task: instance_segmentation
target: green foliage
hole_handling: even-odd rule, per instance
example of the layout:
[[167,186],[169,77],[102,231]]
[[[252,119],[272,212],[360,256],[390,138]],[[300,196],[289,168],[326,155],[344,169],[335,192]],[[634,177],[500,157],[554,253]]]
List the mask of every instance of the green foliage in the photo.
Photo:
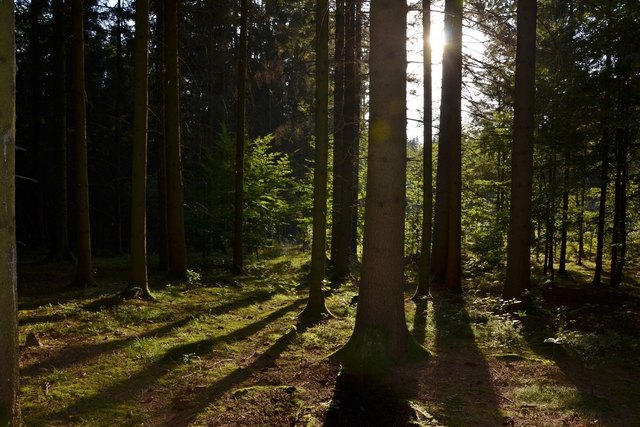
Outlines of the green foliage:
[[[271,245],[276,242],[295,238],[293,230],[299,225],[302,207],[308,200],[299,181],[293,179],[290,157],[273,149],[273,135],[248,141],[245,153],[244,209],[244,242],[246,247],[254,250]],[[194,172],[191,200],[196,200],[190,207],[188,221],[201,239],[204,252],[213,249],[224,252],[231,246],[233,229],[234,158],[235,142],[230,133],[224,128],[215,146],[203,148],[201,159]]]

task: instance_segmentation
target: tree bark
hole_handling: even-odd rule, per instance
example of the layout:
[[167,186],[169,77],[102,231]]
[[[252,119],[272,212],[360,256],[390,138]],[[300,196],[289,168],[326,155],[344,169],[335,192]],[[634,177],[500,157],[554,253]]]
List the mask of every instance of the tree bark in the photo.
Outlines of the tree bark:
[[238,61],[238,66],[236,132],[235,173],[234,214],[234,225],[233,258],[232,267],[235,274],[240,274],[243,270],[243,220],[244,198],[244,172],[245,128],[246,81],[247,75],[248,23],[248,0],[241,0],[240,27],[240,43]]
[[311,264],[310,289],[308,302],[306,307],[301,314],[302,317],[318,318],[329,313],[326,307],[324,298],[323,283],[325,278],[326,244],[327,181],[328,157],[328,134],[329,130],[328,117],[329,69],[328,43],[329,31],[329,7],[328,0],[317,0],[315,13],[316,27],[315,116],[315,144],[313,216],[313,226]]
[[508,236],[507,263],[505,284],[502,298],[522,300],[523,292],[530,286],[530,264],[531,204],[533,164],[533,151],[534,99],[536,37],[536,0],[517,0],[517,36],[515,88],[514,129],[512,151],[512,165],[510,222]]
[[564,188],[563,193],[562,216],[561,225],[561,242],[558,275],[566,275],[566,265],[568,237],[568,222],[569,200],[570,170],[570,160],[571,158],[569,150],[565,151],[565,160],[563,180],[563,184]]
[[432,261],[431,265],[434,283],[443,283],[448,290],[454,293],[461,293],[461,144],[461,95],[462,73],[462,22],[463,0],[445,0],[445,32],[446,42],[443,54],[443,71],[440,123],[440,135],[436,184],[436,193]]
[[433,118],[432,109],[432,73],[431,69],[432,53],[430,42],[431,25],[430,0],[422,0],[423,14],[423,56],[424,60],[423,77],[423,88],[424,92],[423,105],[423,129],[424,133],[423,140],[423,211],[420,258],[419,263],[418,285],[416,290],[415,297],[428,296],[430,292],[430,274],[432,223],[432,205],[433,201],[432,176],[432,155],[432,122]]
[[93,284],[90,218],[89,191],[88,186],[88,172],[86,116],[85,70],[84,65],[84,43],[83,0],[73,0],[72,7],[74,35],[73,45],[74,55],[74,129],[76,168],[76,218],[78,253],[77,271],[73,286],[85,287]]
[[182,280],[186,278],[187,260],[184,221],[182,166],[180,138],[179,76],[178,57],[178,13],[176,0],[165,0],[165,16],[166,69],[165,90],[167,102],[165,106],[166,118],[166,129],[167,179],[167,221],[169,256],[169,277]]
[[343,359],[346,368],[366,375],[376,375],[391,363],[400,363],[408,359],[408,348],[411,341],[405,321],[403,288],[404,280],[404,239],[406,160],[406,8],[392,2],[377,0],[371,1],[370,105],[370,119],[368,157],[367,192],[365,204],[365,224],[362,272],[355,327],[349,342],[336,354]]
[[14,28],[14,1],[2,1],[0,5],[0,100],[0,144],[2,148],[0,152],[0,196],[4,202],[0,206],[0,340],[2,346],[0,353],[0,426],[20,426],[20,416],[18,404],[19,376],[17,308],[17,279],[16,272],[17,262],[15,232],[15,95],[16,74]]
[[148,124],[148,56],[149,34],[149,0],[136,0],[135,7],[135,40],[134,63],[133,123],[132,132],[132,175],[131,204],[131,252],[129,278],[129,288],[140,288],[144,296],[150,296],[147,274],[146,219],[147,152]]
[[69,243],[68,228],[67,157],[67,114],[66,63],[66,14],[63,0],[53,0],[52,4],[53,12],[53,29],[54,51],[53,59],[54,71],[54,119],[55,161],[54,220],[51,251],[51,258],[54,262],[61,261],[69,261],[73,259]]
[[165,83],[166,79],[165,66],[166,61],[165,26],[165,11],[164,0],[158,0],[156,3],[156,17],[157,33],[156,71],[157,99],[156,98],[157,109],[156,114],[158,125],[156,137],[158,203],[158,269],[164,272],[168,271],[169,259],[168,237],[167,220],[167,180],[166,131],[166,87]]

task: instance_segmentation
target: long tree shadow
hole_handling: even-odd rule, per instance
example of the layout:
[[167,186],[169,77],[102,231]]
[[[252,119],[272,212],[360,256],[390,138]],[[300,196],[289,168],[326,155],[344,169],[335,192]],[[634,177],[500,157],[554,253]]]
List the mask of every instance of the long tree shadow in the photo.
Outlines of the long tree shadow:
[[204,390],[200,390],[196,396],[191,396],[188,407],[176,413],[172,414],[161,424],[174,427],[185,427],[191,424],[197,416],[226,392],[250,379],[253,374],[266,368],[274,364],[277,358],[288,348],[298,335],[303,333],[311,324],[298,323],[296,327],[291,329],[277,340],[266,350],[248,365],[244,367],[238,368],[226,376],[220,379]]
[[298,300],[275,311],[258,321],[224,335],[209,338],[173,347],[164,353],[161,359],[154,363],[150,364],[127,379],[110,386],[95,394],[88,397],[78,399],[67,407],[51,415],[50,420],[61,420],[74,413],[81,413],[85,415],[101,411],[108,411],[129,400],[137,398],[141,392],[147,389],[161,378],[170,373],[175,367],[184,362],[184,356],[203,356],[211,352],[216,345],[223,343],[244,339],[254,334],[287,313],[298,308],[304,301]]
[[491,426],[502,425],[503,419],[488,364],[476,343],[469,316],[463,301],[443,290],[437,288],[432,290],[435,333],[434,339],[435,359],[425,387],[432,390],[432,396],[445,420],[438,420],[448,425],[458,425]]
[[21,374],[27,377],[36,375],[44,370],[60,370],[91,361],[103,354],[112,352],[130,345],[133,340],[164,336],[179,328],[186,326],[201,312],[205,312],[210,315],[217,316],[243,308],[251,305],[269,300],[274,296],[272,292],[264,291],[259,293],[255,293],[243,298],[213,307],[201,306],[190,315],[178,320],[140,334],[130,336],[120,339],[91,344],[83,343],[66,347],[51,357],[23,368]]
[[[557,286],[553,289],[545,290],[540,303],[546,306],[538,306],[523,319],[524,336],[531,350],[548,360],[552,360],[560,372],[547,379],[548,384],[537,384],[542,387],[560,387],[573,386],[579,395],[558,404],[573,405],[567,409],[578,410],[602,421],[604,425],[640,425],[640,409],[637,404],[640,397],[640,390],[637,386],[640,381],[640,371],[636,360],[635,365],[622,361],[627,357],[637,354],[637,350],[630,348],[615,348],[624,346],[640,335],[640,331],[629,323],[621,323],[616,315],[630,308],[636,310],[640,307],[640,300],[633,296],[620,293],[610,293],[607,288],[595,287],[580,289],[570,286]],[[568,350],[563,339],[556,336],[563,323],[574,324],[570,329],[576,328],[574,351]]]

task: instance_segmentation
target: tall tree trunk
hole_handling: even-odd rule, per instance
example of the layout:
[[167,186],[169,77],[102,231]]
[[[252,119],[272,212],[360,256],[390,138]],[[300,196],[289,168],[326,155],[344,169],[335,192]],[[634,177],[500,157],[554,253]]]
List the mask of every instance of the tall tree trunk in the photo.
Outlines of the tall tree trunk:
[[329,126],[328,122],[329,60],[328,51],[329,23],[329,7],[328,0],[317,0],[315,13],[316,27],[315,114],[315,144],[313,218],[310,288],[308,303],[301,316],[306,317],[317,318],[329,313],[326,307],[322,288],[325,277],[326,245],[327,180],[328,158],[328,138]]
[[430,41],[431,23],[430,0],[422,0],[423,16],[423,56],[424,60],[423,77],[423,88],[424,92],[423,105],[423,129],[424,133],[423,140],[423,213],[418,284],[415,297],[428,296],[430,292],[430,273],[432,222],[432,201],[433,197],[432,180],[432,155],[432,122],[433,118],[432,109],[432,72],[431,68],[432,58],[432,51]]
[[506,278],[503,293],[505,299],[522,299],[523,291],[530,286],[530,265],[531,205],[533,162],[534,91],[535,73],[536,27],[536,0],[517,0],[517,37],[515,89],[514,128],[512,152],[511,201],[508,241]]
[[122,0],[118,0],[116,7],[117,12],[116,19],[116,53],[115,76],[115,138],[114,166],[114,175],[115,231],[115,251],[119,254],[123,254],[123,240],[122,236],[123,232],[122,207],[122,140],[122,104],[122,80],[123,76],[122,55],[122,37],[123,17]]
[[345,63],[345,28],[346,0],[336,0],[335,23],[334,79],[333,126],[333,158],[332,167],[333,171],[332,192],[331,248],[330,258],[334,273],[338,255],[337,253],[341,219],[342,185],[341,166],[345,151],[344,124],[345,126],[344,105]]
[[568,218],[569,202],[570,168],[570,153],[567,149],[565,153],[565,160],[563,180],[563,188],[564,186],[563,195],[562,213],[561,228],[561,242],[559,263],[558,274],[563,275],[567,275],[566,266],[568,231]]
[[236,124],[235,180],[234,205],[234,225],[233,258],[232,266],[234,273],[238,274],[243,271],[243,220],[244,198],[244,162],[245,140],[245,113],[246,93],[248,34],[248,0],[241,0],[240,27],[240,43],[238,59],[237,105]]
[[68,261],[73,259],[69,245],[68,228],[67,165],[67,104],[66,75],[66,14],[63,0],[53,0],[52,4],[53,12],[53,29],[54,51],[53,59],[54,71],[54,117],[55,161],[54,165],[55,171],[54,210],[54,223],[52,233],[51,259],[55,261]]
[[144,296],[150,296],[147,277],[146,218],[147,151],[148,125],[148,57],[149,35],[149,0],[136,0],[135,7],[135,31],[133,116],[132,139],[132,173],[131,204],[131,252],[129,278],[129,288],[140,288]]
[[74,128],[76,171],[76,214],[78,254],[77,270],[73,285],[83,287],[93,284],[90,219],[90,212],[88,182],[88,169],[87,148],[85,82],[84,55],[84,41],[83,0],[73,0],[72,5],[73,24],[74,76]]
[[168,237],[167,220],[167,171],[166,167],[167,163],[166,146],[166,83],[165,65],[166,61],[165,26],[165,11],[164,0],[157,0],[156,5],[157,48],[156,57],[157,62],[156,69],[156,75],[157,97],[156,101],[157,107],[156,115],[157,119],[158,127],[156,134],[157,176],[158,196],[158,269],[164,272],[168,271],[169,259]]
[[185,236],[184,219],[182,165],[180,139],[179,76],[178,57],[178,13],[176,0],[166,0],[165,7],[166,78],[165,83],[166,103],[165,107],[166,121],[165,136],[167,161],[166,165],[167,173],[167,221],[169,256],[169,277],[177,279],[186,279],[187,256]]
[[438,157],[432,261],[431,266],[434,283],[444,283],[446,288],[453,293],[461,293],[461,132],[462,36],[462,22],[463,0],[445,0],[445,32],[446,42],[443,53],[443,71],[440,123],[440,136]]
[[358,220],[359,192],[360,186],[359,182],[360,172],[360,128],[362,108],[361,109],[362,99],[362,68],[361,64],[362,58],[362,0],[357,0],[356,5],[355,30],[355,36],[356,40],[355,44],[354,69],[354,102],[353,121],[356,127],[356,133],[358,137],[354,140],[353,149],[353,162],[354,166],[353,175],[353,181],[351,199],[352,208],[351,241],[350,245],[351,249],[351,256],[354,261],[357,261],[358,255]]
[[405,319],[403,290],[404,276],[404,236],[406,161],[406,47],[405,43],[406,9],[393,2],[371,0],[371,48],[370,59],[371,87],[367,186],[362,274],[355,328],[349,341],[337,355],[342,357],[346,368],[365,374],[374,375],[381,365],[371,361],[404,362],[408,356],[407,350],[412,341],[409,335]]
[[0,340],[2,346],[0,353],[0,425],[4,426],[17,427],[21,424],[18,403],[19,377],[17,307],[17,279],[16,272],[17,262],[15,232],[15,88],[16,79],[14,29],[14,1],[2,1],[0,5],[0,100],[0,143],[3,147],[0,151],[0,196],[3,201],[0,210]]
[[357,27],[356,23],[359,3],[357,0],[346,0],[344,12],[344,26],[343,71],[344,81],[341,112],[343,117],[342,140],[342,150],[336,161],[337,168],[334,172],[334,180],[339,180],[337,197],[338,198],[336,222],[333,227],[334,231],[333,249],[333,282],[337,284],[345,280],[349,276],[353,253],[351,232],[356,201],[353,200],[354,190],[357,186],[355,171],[355,164],[358,158],[357,152],[359,144],[359,109],[357,105],[359,101],[359,88],[357,84],[359,71],[357,65],[358,56],[356,52],[357,44]]
[[611,272],[610,287],[616,288],[621,284],[626,253],[626,244],[627,196],[626,191],[628,176],[628,164],[627,159],[628,155],[627,132],[626,125],[627,115],[626,98],[628,89],[627,76],[621,77],[620,88],[618,96],[618,122],[620,123],[615,130],[615,159],[616,163],[614,195],[614,211],[612,241],[611,252]]
[[577,197],[577,204],[579,208],[577,221],[578,223],[578,248],[577,265],[583,265],[583,259],[585,258],[584,239],[584,222],[585,200],[585,186],[586,184],[584,179],[582,179],[580,193]]

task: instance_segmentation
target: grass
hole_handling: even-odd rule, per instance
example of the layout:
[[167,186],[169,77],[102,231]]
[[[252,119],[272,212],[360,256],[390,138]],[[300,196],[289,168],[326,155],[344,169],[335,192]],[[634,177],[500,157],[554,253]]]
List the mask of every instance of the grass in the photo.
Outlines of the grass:
[[202,267],[192,270],[189,283],[167,283],[159,276],[151,276],[155,302],[116,297],[126,284],[127,271],[125,260],[96,259],[98,288],[72,291],[64,286],[73,273],[73,265],[21,266],[20,343],[33,333],[41,345],[21,347],[21,405],[26,426],[68,425],[87,426],[134,425],[360,425],[368,420],[370,424],[438,426],[553,425],[586,425],[597,419],[600,426],[639,426],[640,374],[640,302],[635,286],[626,286],[613,295],[582,283],[589,275],[585,268],[571,265],[570,277],[561,279],[554,289],[537,288],[532,296],[534,304],[529,312],[506,313],[493,277],[468,280],[464,301],[435,289],[432,301],[411,302],[412,284],[407,284],[406,315],[411,334],[433,354],[427,359],[392,370],[391,382],[382,387],[339,375],[341,369],[326,358],[348,341],[354,324],[356,285],[351,282],[327,295],[327,305],[335,317],[314,325],[299,325],[297,315],[304,306],[306,295],[307,256],[290,250],[248,265],[244,276],[233,277],[225,271]]

